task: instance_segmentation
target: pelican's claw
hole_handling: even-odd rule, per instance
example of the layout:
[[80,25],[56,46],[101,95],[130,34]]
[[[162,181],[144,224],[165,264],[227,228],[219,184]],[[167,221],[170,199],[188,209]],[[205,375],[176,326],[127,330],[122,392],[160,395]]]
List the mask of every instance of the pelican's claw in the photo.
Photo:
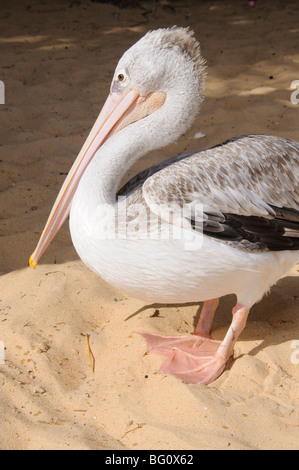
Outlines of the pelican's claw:
[[168,357],[161,366],[160,372],[174,375],[188,383],[199,384],[209,384],[221,375],[225,368],[227,360],[217,353],[220,343],[208,338],[195,335],[171,336],[160,335],[153,333],[139,332],[147,341],[148,349],[148,353],[160,354]]

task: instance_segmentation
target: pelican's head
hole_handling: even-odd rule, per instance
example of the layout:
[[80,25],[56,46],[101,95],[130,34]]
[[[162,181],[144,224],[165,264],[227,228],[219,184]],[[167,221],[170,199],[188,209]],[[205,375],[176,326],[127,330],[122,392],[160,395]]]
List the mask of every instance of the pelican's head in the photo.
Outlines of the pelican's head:
[[29,262],[32,267],[36,267],[38,261],[56,234],[69,213],[73,197],[86,167],[102,144],[114,134],[118,133],[124,128],[142,120],[145,126],[152,125],[155,131],[159,131],[161,135],[159,146],[166,145],[181,135],[191,124],[199,110],[205,79],[205,70],[204,61],[201,56],[199,44],[193,36],[193,32],[186,28],[172,27],[172,28],[150,31],[128,50],[124,54],[117,65],[113,78],[109,95],[92,129],[70,171],[67,176],[55,202],[37,246],[30,258]]
[[[199,110],[199,106],[202,100],[205,78],[205,62],[201,56],[199,43],[194,37],[193,32],[186,28],[174,27],[167,29],[160,29],[149,32],[123,54],[116,68],[111,86],[111,93],[116,99],[133,90],[137,91],[140,102],[145,99],[150,103],[156,103],[154,110],[158,110],[164,101],[169,114],[168,118],[172,128],[177,125],[174,114],[179,122],[180,136],[194,119]],[[179,137],[176,130],[175,135]]]

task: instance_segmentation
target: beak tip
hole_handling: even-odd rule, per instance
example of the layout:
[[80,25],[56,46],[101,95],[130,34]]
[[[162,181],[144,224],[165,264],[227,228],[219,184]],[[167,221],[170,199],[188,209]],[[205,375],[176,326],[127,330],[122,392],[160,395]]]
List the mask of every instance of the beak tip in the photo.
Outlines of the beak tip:
[[29,259],[29,265],[34,269],[35,269],[37,265],[38,264],[34,262],[32,256],[32,254]]

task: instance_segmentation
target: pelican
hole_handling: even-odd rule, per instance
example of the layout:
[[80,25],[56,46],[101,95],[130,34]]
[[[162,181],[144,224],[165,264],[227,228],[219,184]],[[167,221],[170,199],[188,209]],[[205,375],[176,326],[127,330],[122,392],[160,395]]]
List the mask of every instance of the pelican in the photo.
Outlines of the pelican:
[[[288,139],[262,135],[250,135],[234,138],[207,150],[174,157],[144,170],[119,189],[121,179],[134,162],[150,151],[166,146],[175,140],[189,128],[197,114],[202,100],[206,71],[199,44],[189,28],[173,27],[148,32],[121,57],[114,74],[109,95],[89,135],[62,186],[36,248],[30,258],[30,265],[34,267],[69,214],[72,241],[79,256],[88,267],[121,291],[148,302],[169,303],[204,302],[199,321],[192,335],[170,336],[139,332],[146,338],[149,352],[167,356],[160,371],[176,376],[188,383],[209,384],[221,375],[233,353],[235,343],[245,326],[250,310],[289,269],[299,262],[299,143]],[[232,322],[222,342],[214,341],[210,335],[214,315],[220,298],[228,294],[236,294],[236,304],[232,311]]]

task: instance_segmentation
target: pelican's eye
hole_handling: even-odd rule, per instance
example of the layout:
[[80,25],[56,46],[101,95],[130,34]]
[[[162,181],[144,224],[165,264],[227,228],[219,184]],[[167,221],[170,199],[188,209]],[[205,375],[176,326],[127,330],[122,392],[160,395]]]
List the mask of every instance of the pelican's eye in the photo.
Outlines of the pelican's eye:
[[120,69],[120,70],[116,72],[114,78],[112,86],[112,91],[115,92],[121,92],[123,91],[125,87],[127,87],[129,83],[129,79],[127,71],[123,69]]

